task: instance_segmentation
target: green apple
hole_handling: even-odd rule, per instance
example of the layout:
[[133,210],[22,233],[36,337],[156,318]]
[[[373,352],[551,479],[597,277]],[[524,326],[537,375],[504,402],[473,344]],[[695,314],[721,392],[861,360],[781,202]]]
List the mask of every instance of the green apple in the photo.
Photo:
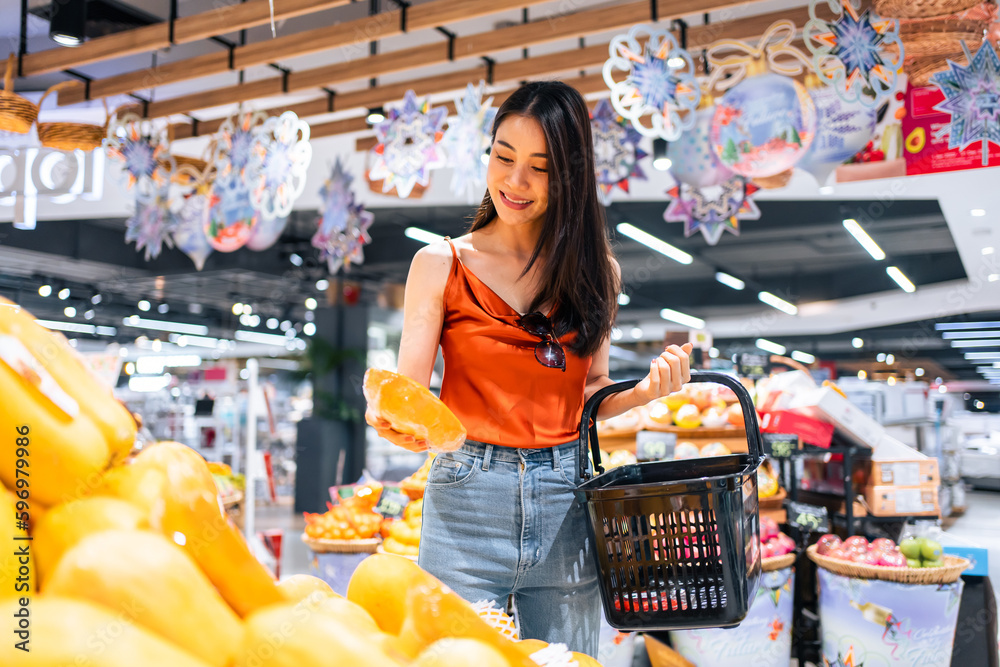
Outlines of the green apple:
[[913,568],[918,568],[922,567],[922,563],[919,559],[915,559],[907,558],[907,563],[908,567]]
[[907,559],[911,559],[919,560],[921,553],[921,545],[919,539],[911,537],[906,539],[899,543],[899,550]]
[[928,560],[923,560],[923,567],[927,568],[934,567],[944,567],[944,560],[939,558],[940,559]]
[[924,560],[940,560],[942,557],[942,546],[937,542],[926,538],[920,548],[920,557]]

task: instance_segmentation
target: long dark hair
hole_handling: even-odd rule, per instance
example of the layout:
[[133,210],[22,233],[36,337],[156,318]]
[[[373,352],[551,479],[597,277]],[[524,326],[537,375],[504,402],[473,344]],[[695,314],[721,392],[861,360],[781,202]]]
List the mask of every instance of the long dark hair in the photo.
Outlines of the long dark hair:
[[[526,83],[507,98],[497,112],[492,131],[494,140],[501,123],[509,115],[529,117],[538,121],[545,135],[548,152],[548,205],[541,234],[521,277],[527,274],[537,261],[541,262],[541,284],[529,307],[533,312],[549,301],[558,304],[551,320],[558,335],[573,331],[578,334],[570,347],[578,356],[592,356],[609,334],[617,312],[620,281],[613,266],[604,208],[598,200],[592,135],[588,109],[580,92],[558,80]],[[498,216],[488,190],[470,226],[470,232],[485,227]]]

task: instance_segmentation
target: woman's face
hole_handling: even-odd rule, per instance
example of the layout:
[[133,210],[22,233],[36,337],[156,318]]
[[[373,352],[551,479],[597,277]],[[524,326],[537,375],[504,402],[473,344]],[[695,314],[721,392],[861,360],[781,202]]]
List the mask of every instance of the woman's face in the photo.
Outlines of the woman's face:
[[543,221],[548,200],[548,174],[547,143],[541,126],[535,118],[513,115],[504,119],[498,129],[492,147],[487,173],[487,187],[502,222],[513,225],[523,225]]

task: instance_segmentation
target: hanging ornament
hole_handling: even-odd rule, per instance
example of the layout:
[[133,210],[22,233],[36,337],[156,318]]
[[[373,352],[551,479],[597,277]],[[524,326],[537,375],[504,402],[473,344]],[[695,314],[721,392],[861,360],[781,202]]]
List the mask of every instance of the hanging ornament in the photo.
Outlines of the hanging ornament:
[[152,202],[160,196],[162,190],[170,180],[176,165],[168,150],[168,143],[165,130],[156,128],[150,120],[140,118],[134,114],[127,114],[109,123],[106,144],[106,153],[111,159],[120,163],[122,168],[120,174],[124,177],[127,189],[131,190],[137,202]]
[[723,184],[707,189],[719,191],[714,197],[701,189],[682,184],[674,187],[666,193],[673,199],[663,214],[664,220],[668,222],[683,222],[685,226],[684,237],[689,237],[698,231],[702,233],[709,245],[716,245],[725,231],[739,236],[739,220],[755,220],[760,218],[760,211],[751,197],[759,190],[754,184],[739,176],[733,176]]
[[629,192],[629,178],[635,178],[646,181],[646,176],[639,165],[639,160],[648,155],[638,147],[641,136],[628,121],[622,118],[616,113],[608,100],[601,99],[591,115],[591,121],[597,177],[598,196],[603,205],[610,206],[612,189],[616,186],[625,192]]
[[426,187],[429,183],[429,171],[444,166],[446,159],[441,143],[443,138],[442,128],[446,118],[447,111],[445,107],[431,108],[428,98],[418,105],[414,91],[408,89],[402,108],[389,110],[387,119],[374,127],[379,143],[373,150],[374,164],[369,173],[370,180],[383,180],[383,192],[388,192],[395,188],[399,198],[407,198],[417,183]]
[[136,242],[136,251],[145,250],[145,257],[146,261],[157,258],[160,254],[163,246],[173,247],[172,234],[177,225],[177,220],[170,208],[169,198],[166,185],[150,200],[136,200],[136,207],[135,212],[126,222],[126,232],[125,239],[127,243]]
[[235,115],[226,118],[216,134],[214,140],[213,161],[220,177],[229,178],[233,175],[241,179],[248,189],[257,181],[258,175],[256,171],[261,163],[260,158],[264,148],[259,139],[261,128],[267,119],[267,114],[261,111],[245,111],[241,108]]
[[172,235],[174,245],[191,259],[198,270],[201,271],[207,258],[213,251],[204,230],[204,221],[209,199],[210,184],[203,183],[198,185],[185,196],[176,215],[177,225],[173,230]]
[[448,127],[444,134],[442,141],[447,155],[447,165],[453,169],[451,192],[457,196],[464,196],[471,205],[482,193],[486,180],[487,160],[484,159],[491,144],[492,127],[498,109],[491,106],[493,98],[482,101],[485,85],[481,81],[477,88],[468,83],[464,97],[457,104],[458,117],[448,120]]
[[831,86],[824,85],[815,75],[808,75],[806,82],[806,87],[817,109],[817,128],[816,135],[809,149],[795,166],[813,175],[820,186],[824,185],[836,168],[863,148],[874,133],[877,119],[877,111],[858,100],[852,102],[844,101]]
[[257,134],[259,149],[251,151],[248,167],[251,176],[248,182],[251,202],[265,220],[290,215],[294,202],[304,191],[307,170],[312,156],[312,148],[309,142],[310,127],[292,111],[287,111],[276,117],[269,117],[260,128]]
[[721,162],[712,148],[709,136],[712,120],[715,110],[713,97],[704,95],[696,113],[694,125],[676,140],[668,144],[667,156],[671,162],[670,173],[678,183],[682,183],[698,188],[702,188],[721,184],[732,176],[733,172]]
[[245,245],[259,219],[259,213],[250,201],[250,193],[239,178],[232,174],[227,178],[217,178],[209,190],[207,204],[204,210],[203,227],[204,233],[212,248],[221,252],[232,252]]
[[985,167],[989,162],[989,142],[1000,145],[1000,60],[991,44],[985,39],[973,57],[963,41],[962,46],[969,64],[965,67],[949,60],[949,70],[932,74],[931,81],[944,93],[945,99],[937,104],[933,109],[951,114],[950,123],[938,131],[936,138],[941,139],[947,132],[949,149],[958,148],[963,151],[972,143],[980,140],[982,149],[982,163]]
[[245,245],[251,250],[256,251],[263,251],[275,244],[280,237],[288,223],[290,216],[267,219],[262,217],[254,227]]
[[[813,57],[813,70],[846,102],[859,102],[869,107],[878,107],[895,90],[897,74],[903,64],[904,50],[899,34],[899,21],[895,19],[882,19],[869,8],[860,13],[853,0],[810,0],[810,19],[804,27],[803,38]],[[830,21],[818,18],[816,12],[819,5],[826,5],[836,18]]]
[[[680,47],[671,32],[644,25],[635,25],[628,33],[614,37],[610,44],[610,57],[604,64],[603,77],[611,92],[611,100],[616,111],[631,122],[641,134],[673,141],[694,123],[693,113],[699,102],[701,89],[694,75],[694,65],[688,52]],[[624,74],[624,78],[616,79],[616,72]]]
[[345,271],[349,271],[352,264],[360,264],[364,262],[363,246],[371,241],[367,231],[373,222],[373,214],[365,210],[363,205],[355,203],[354,195],[350,188],[353,176],[345,171],[342,160],[338,157],[328,178],[319,193],[322,199],[321,217],[318,223],[318,228],[312,239],[312,245],[320,251],[320,259],[327,262],[329,273],[336,274],[343,265]]

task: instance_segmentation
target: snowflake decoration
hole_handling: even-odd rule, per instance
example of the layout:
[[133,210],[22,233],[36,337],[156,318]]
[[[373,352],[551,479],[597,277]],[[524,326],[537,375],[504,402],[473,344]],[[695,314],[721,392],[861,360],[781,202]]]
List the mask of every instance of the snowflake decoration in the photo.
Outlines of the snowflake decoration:
[[173,241],[172,234],[177,227],[178,221],[170,209],[168,193],[165,189],[158,191],[152,200],[146,201],[137,200],[135,213],[126,222],[126,232],[125,239],[127,243],[135,242],[137,251],[145,249],[145,261],[157,258],[160,254],[163,246],[173,247]]
[[593,136],[599,200],[606,206],[610,205],[612,189],[617,186],[625,192],[629,192],[629,178],[646,180],[646,176],[639,165],[639,160],[647,155],[639,148],[640,134],[632,125],[617,114],[608,100],[600,100],[591,116],[591,124]]
[[152,123],[133,114],[128,114],[109,124],[106,151],[108,157],[121,163],[123,175],[127,177],[126,188],[133,190],[137,202],[154,202],[161,194],[161,190],[168,184],[176,166],[174,159],[169,155],[168,144],[164,131],[154,129]]
[[946,97],[933,108],[951,114],[950,123],[941,129],[938,137],[948,134],[949,149],[958,148],[963,150],[972,143],[982,141],[982,165],[989,165],[989,142],[1000,145],[1000,59],[988,40],[984,40],[974,56],[970,57],[966,45],[962,44],[969,64],[965,67],[949,60],[949,70],[932,74],[930,79]]
[[318,223],[318,228],[311,241],[312,245],[320,251],[320,259],[327,262],[329,273],[336,274],[343,265],[345,271],[349,271],[352,264],[360,264],[364,262],[363,246],[371,242],[367,232],[374,219],[373,214],[365,210],[363,205],[355,203],[354,195],[350,188],[353,176],[344,170],[342,159],[337,157],[330,176],[324,184],[320,192],[322,200],[322,216]]
[[[804,28],[804,40],[813,56],[813,66],[820,78],[835,89],[845,102],[861,101],[871,107],[879,106],[895,89],[897,73],[903,61],[903,45],[899,37],[899,24],[898,20],[879,18],[869,7],[859,14],[851,0],[810,0],[810,20]],[[817,6],[823,1],[838,18],[831,22],[816,17]],[[896,53],[891,55],[887,49],[890,45]]]
[[252,203],[264,219],[289,216],[294,203],[305,189],[306,173],[313,153],[309,142],[310,130],[309,125],[303,121],[292,111],[287,111],[279,116],[267,118],[257,135],[261,150],[251,151],[248,167],[252,177],[248,183]]
[[256,174],[252,165],[257,165],[261,162],[254,157],[260,157],[264,148],[259,139],[261,127],[267,119],[267,115],[260,111],[241,111],[234,116],[226,118],[217,133],[214,142],[214,162],[220,177],[227,178],[232,174],[238,175],[249,188],[256,179]]
[[443,143],[447,156],[447,165],[453,169],[451,191],[457,196],[464,195],[471,204],[485,186],[487,165],[483,158],[491,145],[492,127],[497,111],[492,105],[493,97],[482,102],[485,86],[481,81],[478,87],[468,83],[463,99],[457,104],[458,116],[448,122],[448,128],[443,135]]
[[373,150],[375,162],[369,173],[370,180],[383,179],[383,193],[390,192],[394,186],[400,199],[408,197],[416,183],[426,187],[429,183],[429,171],[444,166],[446,160],[441,145],[443,137],[442,128],[448,111],[443,107],[431,108],[427,99],[418,105],[414,91],[408,89],[402,109],[390,109],[388,118],[374,127],[379,143]]
[[[694,124],[694,114],[701,97],[700,85],[693,75],[694,67],[690,55],[680,48],[670,31],[656,30],[646,25],[636,25],[625,35],[617,35],[610,43],[610,58],[604,63],[603,74],[604,80],[611,90],[611,100],[616,111],[631,122],[641,135],[659,137],[672,141]],[[619,81],[615,79],[615,71],[626,72],[626,77]],[[648,126],[643,120],[649,117]]]
[[701,189],[682,184],[674,187],[666,193],[673,199],[663,214],[665,222],[685,222],[685,237],[689,237],[698,231],[702,233],[709,245],[716,245],[725,231],[739,236],[739,220],[759,220],[761,213],[751,197],[758,191],[757,186],[740,176],[733,176],[722,185],[720,194],[715,197],[708,197]]
[[210,185],[206,183],[201,183],[194,190],[186,195],[176,215],[177,225],[172,232],[172,238],[176,247],[187,255],[193,262],[198,270],[202,271],[206,259],[213,251],[203,228],[203,224],[209,200]]

